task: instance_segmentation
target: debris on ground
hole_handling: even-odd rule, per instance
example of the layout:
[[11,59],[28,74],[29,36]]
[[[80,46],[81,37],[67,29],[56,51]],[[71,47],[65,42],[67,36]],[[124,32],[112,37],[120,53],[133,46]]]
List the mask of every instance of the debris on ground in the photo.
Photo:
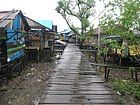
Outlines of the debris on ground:
[[16,77],[12,80],[10,80],[8,85],[0,87],[0,105],[34,105],[33,102],[38,96],[39,98],[43,91],[43,90],[46,86],[46,81],[49,79],[56,64],[55,60],[54,62],[48,62],[50,63],[42,62],[34,63],[30,62],[30,63],[26,70],[23,70],[20,76]]

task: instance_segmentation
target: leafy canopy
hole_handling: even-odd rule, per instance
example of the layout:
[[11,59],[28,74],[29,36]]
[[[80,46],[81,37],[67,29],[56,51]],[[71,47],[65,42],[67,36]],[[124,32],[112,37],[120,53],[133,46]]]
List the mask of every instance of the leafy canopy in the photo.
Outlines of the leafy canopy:
[[118,35],[124,39],[129,43],[127,44],[139,44],[139,40],[137,40],[137,37],[140,32],[140,1],[138,0],[111,0],[106,7],[107,8],[107,12],[105,13],[101,19],[100,24],[100,25],[107,34],[112,35]]
[[[95,8],[94,10],[95,5],[95,1],[93,0],[62,0],[58,1],[58,4],[56,8],[56,11],[61,14],[62,17],[64,18],[71,30],[79,36],[80,36],[81,40],[82,38],[83,40],[86,33],[88,27],[89,29],[90,24],[89,22],[89,18],[95,14]],[[78,20],[77,21],[80,23],[80,27],[76,27],[79,25],[75,24],[74,23],[74,18]]]

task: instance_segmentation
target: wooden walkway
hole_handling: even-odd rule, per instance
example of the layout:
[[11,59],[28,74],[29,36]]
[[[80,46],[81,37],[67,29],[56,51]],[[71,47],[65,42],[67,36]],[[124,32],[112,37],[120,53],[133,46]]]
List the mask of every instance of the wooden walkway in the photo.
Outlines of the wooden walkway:
[[47,84],[48,84],[45,91],[43,95],[40,99],[38,105],[120,105],[118,101],[116,99],[113,94],[107,86],[105,82],[100,78],[96,75],[96,72],[82,53],[79,49],[78,47],[73,44],[68,44],[66,48],[63,53],[63,54],[59,63],[54,70],[54,73],[50,79]]

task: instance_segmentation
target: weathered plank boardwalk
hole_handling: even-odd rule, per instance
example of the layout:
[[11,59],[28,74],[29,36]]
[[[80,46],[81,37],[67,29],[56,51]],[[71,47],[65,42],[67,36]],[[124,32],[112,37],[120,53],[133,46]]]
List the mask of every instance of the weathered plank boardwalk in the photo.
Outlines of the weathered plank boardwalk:
[[114,97],[114,95],[107,86],[105,82],[99,77],[97,76],[96,72],[82,53],[79,49],[78,47],[73,44],[68,44],[65,50],[64,51],[59,63],[58,64],[54,70],[54,73],[48,82],[48,84],[44,93],[44,94],[39,101],[38,105],[119,105],[119,104],[118,100]]

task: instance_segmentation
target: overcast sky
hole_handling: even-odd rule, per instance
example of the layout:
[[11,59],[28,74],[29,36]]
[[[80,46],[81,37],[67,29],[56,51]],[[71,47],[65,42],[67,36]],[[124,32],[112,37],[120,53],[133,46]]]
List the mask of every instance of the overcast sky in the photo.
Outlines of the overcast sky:
[[[66,29],[68,29],[68,27],[66,23],[62,17],[61,16],[61,15],[56,12],[55,9],[57,5],[58,0],[0,0],[1,1],[0,6],[0,11],[10,10],[14,9],[23,10],[21,11],[25,14],[24,15],[34,20],[52,20],[54,25],[57,25],[58,27],[58,31]],[[103,9],[100,4],[99,2],[96,8],[98,11],[98,12],[102,10]],[[94,23],[98,24],[96,23],[99,23],[95,21]]]

